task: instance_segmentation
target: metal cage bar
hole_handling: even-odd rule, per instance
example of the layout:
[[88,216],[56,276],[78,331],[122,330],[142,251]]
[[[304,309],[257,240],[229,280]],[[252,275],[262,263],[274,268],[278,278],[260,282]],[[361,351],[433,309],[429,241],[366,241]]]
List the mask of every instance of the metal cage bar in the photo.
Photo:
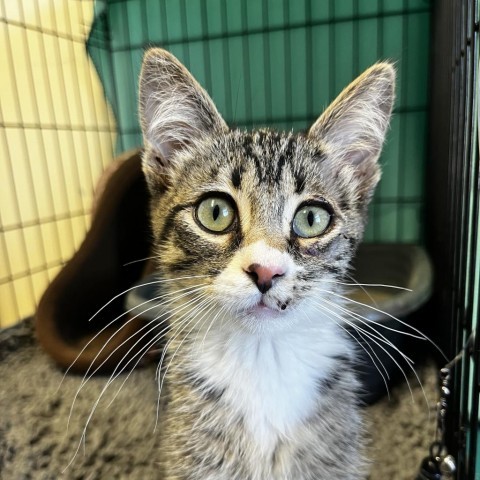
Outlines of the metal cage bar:
[[448,447],[458,460],[457,479],[474,480],[477,467],[479,379],[479,358],[478,317],[480,248],[479,241],[479,204],[478,127],[475,116],[478,111],[479,13],[478,0],[462,1],[436,2],[433,9],[432,64],[432,97],[430,117],[430,158],[428,203],[429,221],[428,227],[429,243],[437,273],[433,313],[438,321],[437,337],[450,358],[463,348],[470,336],[474,334],[475,344],[469,347],[454,374],[451,411],[447,421]]

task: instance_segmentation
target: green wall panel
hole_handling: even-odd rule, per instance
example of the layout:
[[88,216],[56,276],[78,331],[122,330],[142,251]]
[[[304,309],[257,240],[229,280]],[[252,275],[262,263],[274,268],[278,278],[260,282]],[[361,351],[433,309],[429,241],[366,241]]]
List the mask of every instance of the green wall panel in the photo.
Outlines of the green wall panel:
[[378,60],[387,59],[396,62],[398,73],[397,99],[392,124],[382,158],[383,177],[373,202],[365,239],[372,241],[422,242],[423,235],[424,175],[426,159],[429,35],[430,3],[424,0],[112,0],[96,2],[97,15],[88,43],[88,50],[103,81],[105,92],[118,121],[118,152],[142,144],[137,115],[138,76],[144,48],[156,45],[168,49],[182,61],[211,95],[220,111],[229,124],[243,128],[269,126],[279,129],[305,130],[328,104],[357,74]]

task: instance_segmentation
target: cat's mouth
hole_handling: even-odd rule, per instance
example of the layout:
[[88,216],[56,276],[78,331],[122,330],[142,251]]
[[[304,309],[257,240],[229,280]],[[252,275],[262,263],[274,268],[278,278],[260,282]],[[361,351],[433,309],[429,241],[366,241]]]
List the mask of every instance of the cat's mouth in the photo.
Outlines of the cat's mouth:
[[272,305],[262,296],[258,302],[252,306],[248,308],[245,312],[245,314],[255,316],[263,319],[274,318],[278,317],[278,316],[283,314],[283,310],[286,308],[280,308],[275,305]]
[[267,305],[262,298],[259,303],[255,306],[254,305],[254,309],[262,311],[275,310],[275,309]]

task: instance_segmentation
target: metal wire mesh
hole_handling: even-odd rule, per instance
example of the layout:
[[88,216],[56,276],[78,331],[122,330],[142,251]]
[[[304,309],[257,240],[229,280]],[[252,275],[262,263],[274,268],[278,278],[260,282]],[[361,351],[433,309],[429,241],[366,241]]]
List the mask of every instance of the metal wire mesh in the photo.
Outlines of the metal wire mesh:
[[8,325],[33,312],[36,302],[48,283],[79,246],[88,227],[93,187],[100,173],[112,157],[116,131],[113,119],[107,108],[100,83],[85,51],[85,42],[93,16],[93,1],[52,1],[42,2],[23,0],[16,2],[0,0],[0,24],[1,28],[0,87],[1,96],[0,115],[0,159],[1,179],[0,200],[0,326]]
[[430,150],[433,161],[430,168],[429,211],[429,244],[437,272],[436,293],[433,304],[438,336],[450,358],[463,349],[469,338],[473,339],[455,370],[450,413],[448,417],[448,447],[458,460],[457,478],[469,480],[479,478],[479,444],[478,439],[480,387],[480,340],[479,336],[480,254],[479,216],[480,212],[478,102],[479,86],[479,29],[480,13],[478,0],[461,1],[450,0],[438,4],[434,10],[434,29],[433,74],[436,80],[432,94],[436,100],[432,105]]

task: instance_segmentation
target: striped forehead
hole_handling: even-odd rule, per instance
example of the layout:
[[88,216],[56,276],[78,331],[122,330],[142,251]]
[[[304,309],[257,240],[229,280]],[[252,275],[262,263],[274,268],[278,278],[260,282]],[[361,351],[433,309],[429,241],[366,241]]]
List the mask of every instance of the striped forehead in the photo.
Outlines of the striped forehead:
[[231,167],[230,180],[234,188],[239,189],[245,188],[245,182],[250,186],[254,183],[262,188],[268,187],[279,188],[281,184],[285,191],[285,179],[291,180],[295,192],[299,193],[303,188],[305,180],[303,173],[295,162],[298,146],[298,137],[292,134],[287,135],[268,131],[259,131],[252,133],[244,133],[235,139],[235,150],[237,154],[236,160]]

